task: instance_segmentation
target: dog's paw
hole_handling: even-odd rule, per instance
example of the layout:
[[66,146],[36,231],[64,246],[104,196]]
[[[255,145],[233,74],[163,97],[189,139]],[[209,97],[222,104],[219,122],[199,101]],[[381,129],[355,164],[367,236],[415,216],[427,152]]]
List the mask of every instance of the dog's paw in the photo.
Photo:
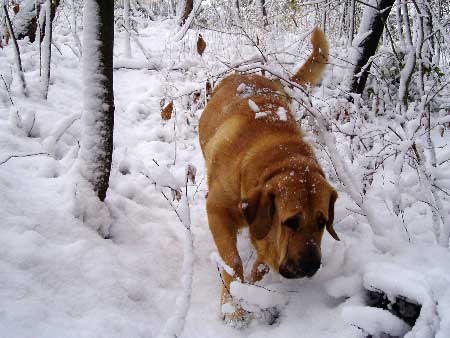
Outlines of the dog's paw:
[[251,320],[250,313],[241,308],[237,308],[232,305],[228,303],[222,306],[223,318],[224,322],[228,325],[234,328],[238,329],[242,329],[247,328]]
[[278,308],[276,307],[269,307],[271,308],[263,309],[256,314],[255,315],[255,316],[259,322],[269,325],[271,325],[275,324],[280,316],[280,312]]

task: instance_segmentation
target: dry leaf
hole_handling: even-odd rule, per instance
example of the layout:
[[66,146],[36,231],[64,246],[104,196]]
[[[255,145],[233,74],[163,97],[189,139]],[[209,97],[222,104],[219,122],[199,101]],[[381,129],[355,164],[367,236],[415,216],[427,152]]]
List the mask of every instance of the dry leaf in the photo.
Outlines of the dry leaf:
[[161,112],[161,118],[164,120],[170,120],[172,116],[173,110],[173,101],[171,101]]

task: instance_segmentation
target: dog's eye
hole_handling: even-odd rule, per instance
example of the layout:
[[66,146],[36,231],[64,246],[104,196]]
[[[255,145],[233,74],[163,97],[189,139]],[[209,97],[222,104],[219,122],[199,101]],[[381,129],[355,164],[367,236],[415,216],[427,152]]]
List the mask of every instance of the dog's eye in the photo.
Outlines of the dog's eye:
[[293,216],[295,217],[292,217],[283,222],[283,224],[291,229],[291,230],[296,231],[299,229],[300,225],[300,218],[297,216]]
[[317,219],[317,225],[320,231],[321,230],[326,226],[326,221],[324,217],[322,216],[324,215],[319,215],[319,217]]

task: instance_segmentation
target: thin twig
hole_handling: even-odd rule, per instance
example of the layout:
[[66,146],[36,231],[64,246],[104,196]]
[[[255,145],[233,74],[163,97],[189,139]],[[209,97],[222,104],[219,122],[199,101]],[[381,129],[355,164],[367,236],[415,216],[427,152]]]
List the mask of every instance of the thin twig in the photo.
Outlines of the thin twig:
[[7,92],[12,105],[14,105],[14,103],[11,96],[10,89],[7,85],[5,80],[3,76],[4,75],[0,75],[5,86],[5,88]]
[[2,165],[6,163],[10,160],[14,158],[20,158],[36,156],[41,155],[45,155],[50,156],[50,154],[45,152],[39,152],[41,153],[36,153],[21,155],[11,155],[4,160],[0,162],[0,165]]

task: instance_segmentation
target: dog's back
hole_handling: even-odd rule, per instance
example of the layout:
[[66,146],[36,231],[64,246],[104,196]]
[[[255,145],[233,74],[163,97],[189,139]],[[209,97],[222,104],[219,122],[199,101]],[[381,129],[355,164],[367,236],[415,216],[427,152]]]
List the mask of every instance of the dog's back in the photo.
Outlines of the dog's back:
[[212,98],[201,117],[199,133],[201,145],[207,161],[213,147],[217,152],[219,145],[224,148],[221,153],[230,145],[233,154],[237,155],[240,149],[248,149],[251,144],[261,139],[264,134],[285,133],[289,131],[295,133],[299,132],[295,122],[289,112],[289,101],[280,82],[271,80],[259,75],[248,75],[234,74],[224,79],[214,91]]
[[[255,74],[233,74],[222,80],[215,90],[210,101],[202,114],[199,125],[199,136],[209,175],[213,174],[210,167],[225,166],[230,169],[255,145],[261,146],[265,143],[273,143],[275,137],[280,144],[294,140],[300,140],[301,132],[290,111],[290,100],[284,90],[280,81],[271,79]],[[316,85],[320,79],[328,57],[328,46],[325,35],[320,29],[316,29],[312,36],[313,51],[309,58],[297,73],[291,79],[300,84]]]

